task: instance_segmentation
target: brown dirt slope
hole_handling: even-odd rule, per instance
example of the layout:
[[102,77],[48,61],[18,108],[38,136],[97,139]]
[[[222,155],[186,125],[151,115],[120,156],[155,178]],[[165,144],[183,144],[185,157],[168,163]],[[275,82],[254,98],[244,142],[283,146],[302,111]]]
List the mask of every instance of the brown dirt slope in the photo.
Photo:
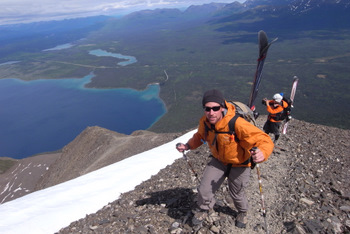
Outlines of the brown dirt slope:
[[70,143],[63,148],[60,158],[53,164],[51,166],[48,172],[37,185],[37,190],[43,189],[55,185],[75,178],[101,168],[119,161],[131,156],[145,151],[170,141],[179,136],[179,134],[158,134],[147,131],[136,131],[129,135],[122,134],[99,127],[95,126],[86,128],[83,132]]

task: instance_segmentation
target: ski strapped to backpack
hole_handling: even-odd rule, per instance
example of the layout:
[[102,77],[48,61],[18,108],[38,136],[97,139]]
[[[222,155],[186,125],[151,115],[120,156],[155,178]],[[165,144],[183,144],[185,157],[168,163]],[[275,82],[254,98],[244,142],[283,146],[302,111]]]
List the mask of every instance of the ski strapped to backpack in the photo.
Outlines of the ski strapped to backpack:
[[[290,98],[292,105],[291,103],[291,108],[292,108],[293,107],[294,97],[295,99],[296,89],[298,84],[299,78],[296,76],[294,76],[293,79],[292,87],[291,91]],[[291,118],[290,112],[291,112],[291,110],[290,108],[290,110],[289,115],[285,122],[284,123],[282,127],[282,133],[285,134],[286,134],[288,125],[289,122],[288,122]]]
[[283,109],[283,111],[281,115],[281,120],[284,120],[289,121],[291,118],[291,111],[293,103],[293,101],[291,99],[284,96],[283,96],[282,100],[286,102],[288,105],[287,107]]

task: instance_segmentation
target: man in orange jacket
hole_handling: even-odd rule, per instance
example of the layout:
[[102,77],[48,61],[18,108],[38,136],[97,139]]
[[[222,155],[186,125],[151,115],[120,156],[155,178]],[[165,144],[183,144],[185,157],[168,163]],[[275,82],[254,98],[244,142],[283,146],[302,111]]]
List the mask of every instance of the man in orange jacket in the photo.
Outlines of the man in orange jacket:
[[284,109],[288,107],[288,103],[284,101],[282,95],[278,93],[277,93],[273,96],[273,100],[269,100],[266,98],[263,99],[263,102],[265,102],[267,110],[269,113],[267,120],[264,125],[263,129],[267,134],[271,133],[274,134],[274,143],[276,143],[279,138],[280,134],[280,128],[282,121],[283,121],[282,116]]
[[[244,189],[249,183],[251,160],[255,163],[260,163],[266,161],[272,152],[274,145],[270,137],[260,129],[248,122],[242,118],[238,118],[235,123],[235,134],[230,135],[228,122],[235,116],[235,106],[225,101],[224,97],[220,91],[214,89],[206,91],[203,97],[202,102],[204,110],[204,114],[200,120],[198,130],[186,144],[180,143],[176,145],[177,150],[181,152],[188,150],[195,149],[205,142],[207,142],[211,152],[211,159],[204,171],[198,190],[197,208],[192,221],[193,225],[200,225],[208,215],[208,212],[213,209],[215,202],[214,195],[227,176],[230,195],[238,212],[236,219],[236,226],[242,228],[246,228],[246,216],[248,209],[248,201]],[[257,150],[252,150],[254,146]]]

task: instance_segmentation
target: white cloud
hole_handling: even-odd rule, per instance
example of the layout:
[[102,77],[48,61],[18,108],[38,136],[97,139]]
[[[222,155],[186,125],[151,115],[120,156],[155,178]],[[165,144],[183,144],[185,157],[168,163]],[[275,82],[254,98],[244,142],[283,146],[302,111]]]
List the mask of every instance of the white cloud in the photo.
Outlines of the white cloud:
[[[39,21],[59,19],[108,14],[118,13],[118,11],[129,10],[135,9],[136,10],[150,8],[183,7],[193,5],[201,5],[207,3],[214,2],[229,3],[235,0],[153,0],[98,0],[100,1],[92,0],[1,0],[0,5],[0,24],[8,24]],[[240,3],[246,0],[238,0]]]

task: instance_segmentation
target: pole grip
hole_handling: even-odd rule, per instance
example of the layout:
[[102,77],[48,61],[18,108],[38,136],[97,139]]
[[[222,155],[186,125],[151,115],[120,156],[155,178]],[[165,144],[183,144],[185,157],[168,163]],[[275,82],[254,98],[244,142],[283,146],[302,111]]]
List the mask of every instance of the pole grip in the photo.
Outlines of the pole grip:
[[[252,156],[251,158],[251,169],[254,169],[257,164],[253,161]],[[257,149],[257,147],[253,147],[250,151],[256,151]]]

